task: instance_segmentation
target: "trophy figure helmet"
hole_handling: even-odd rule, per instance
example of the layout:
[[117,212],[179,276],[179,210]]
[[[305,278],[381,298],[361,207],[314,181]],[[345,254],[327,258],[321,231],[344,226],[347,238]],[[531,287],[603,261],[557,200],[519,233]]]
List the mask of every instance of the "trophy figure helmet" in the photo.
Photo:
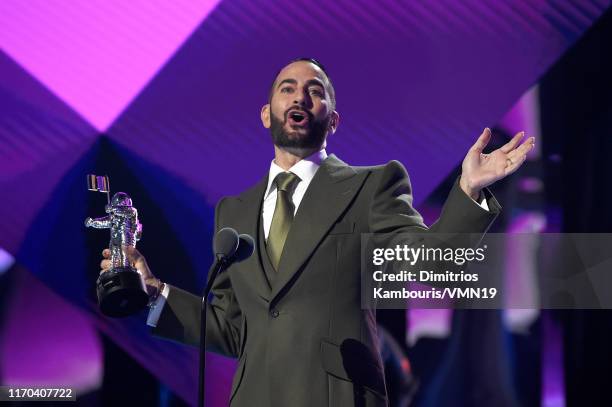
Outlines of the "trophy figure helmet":
[[[132,201],[131,199],[126,193],[122,192],[118,192],[113,195],[110,205],[112,207],[132,207]],[[109,212],[108,208],[106,212]]]

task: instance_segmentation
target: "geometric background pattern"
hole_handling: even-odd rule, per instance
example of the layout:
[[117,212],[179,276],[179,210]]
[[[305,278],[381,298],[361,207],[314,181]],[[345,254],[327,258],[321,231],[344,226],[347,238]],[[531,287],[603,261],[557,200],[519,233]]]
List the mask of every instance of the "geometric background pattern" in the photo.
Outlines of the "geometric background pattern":
[[[341,122],[338,132],[328,140],[328,150],[354,166],[399,159],[410,172],[417,206],[454,169],[484,127],[494,125],[524,92],[583,34],[611,4],[606,0],[574,1],[374,1],[236,0],[210,1],[23,1],[0,1],[0,245],[15,257],[17,265],[92,318],[92,322],[153,371],[156,366],[146,360],[195,367],[193,353],[148,339],[141,320],[106,321],[98,315],[90,296],[98,251],[83,227],[83,218],[95,215],[84,181],[86,172],[109,172],[112,189],[133,193],[136,207],[151,205],[141,216],[146,229],[142,244],[151,251],[168,243],[169,236],[184,253],[185,270],[160,276],[191,290],[199,290],[207,268],[199,263],[210,242],[212,206],[221,196],[241,192],[264,175],[273,156],[269,133],[259,123],[259,112],[275,74],[287,61],[302,56],[314,56],[326,66],[335,85]],[[185,399],[194,401],[195,378],[179,378],[171,367],[159,377]],[[221,368],[217,377],[231,377],[231,368]],[[182,370],[196,375],[191,367]],[[140,350],[135,343],[147,344]]]

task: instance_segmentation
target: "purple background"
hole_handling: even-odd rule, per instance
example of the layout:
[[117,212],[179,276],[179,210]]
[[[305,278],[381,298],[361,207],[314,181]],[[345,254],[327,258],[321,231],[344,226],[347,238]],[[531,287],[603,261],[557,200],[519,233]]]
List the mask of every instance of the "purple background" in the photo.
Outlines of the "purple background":
[[[91,194],[85,190],[85,173],[108,170],[113,190],[136,191],[135,204],[147,202],[155,209],[141,210],[150,252],[166,246],[169,233],[191,269],[165,271],[165,280],[198,291],[207,268],[200,255],[208,249],[212,207],[221,196],[240,192],[263,176],[273,155],[269,133],[260,125],[259,112],[275,73],[291,58],[312,55],[325,65],[335,84],[341,121],[340,129],[329,141],[327,150],[352,164],[374,164],[398,158],[410,172],[417,206],[455,168],[483,128],[500,122],[508,110],[610,5],[610,1],[435,1],[337,1],[333,2],[240,0],[208,1],[73,2],[56,0],[31,2],[3,1],[0,5],[0,245],[15,258],[20,282],[4,305],[5,320],[0,337],[3,385],[31,380],[33,385],[65,380],[85,390],[101,385],[102,367],[96,329],[108,336],[184,399],[194,402],[196,394],[196,353],[191,349],[150,338],[141,319],[111,320],[101,317],[93,305],[91,285],[96,276],[98,251],[81,225],[85,216],[94,216]],[[211,354],[210,394],[212,405],[225,405],[234,363]],[[37,347],[52,347],[54,355],[70,355],[56,366],[50,356],[14,357]],[[156,235],[154,223],[163,223]],[[23,298],[36,298],[38,306]]]

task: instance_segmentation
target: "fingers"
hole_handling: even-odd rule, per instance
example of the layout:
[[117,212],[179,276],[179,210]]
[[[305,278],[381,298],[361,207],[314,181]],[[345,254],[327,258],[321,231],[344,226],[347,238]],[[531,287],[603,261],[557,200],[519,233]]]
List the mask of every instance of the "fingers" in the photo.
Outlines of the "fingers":
[[535,137],[529,137],[521,146],[517,148],[517,149],[520,154],[526,154],[534,147],[535,143]]
[[127,257],[129,261],[145,279],[151,278],[155,278],[148,265],[144,256],[135,248],[131,246],[121,246],[124,248]]
[[504,169],[504,176],[506,176],[514,172],[523,164],[526,159],[526,153],[525,155],[519,156],[512,159],[507,159],[511,161],[511,162],[512,163],[508,162],[509,165]]
[[521,132],[517,133],[511,140],[500,148],[501,152],[508,153],[515,149],[516,147],[524,136],[525,132],[521,131]]
[[[135,268],[142,275],[146,278],[154,278],[154,277],[149,268],[143,255],[135,248],[131,246],[127,246],[123,245],[122,248],[125,254],[130,265]],[[101,269],[100,274],[108,271],[112,268],[112,264],[111,253],[109,249],[105,249],[102,253],[104,259],[101,261],[100,266]]]
[[109,260],[111,256],[111,251],[107,248],[102,251],[102,255],[104,259],[104,260],[101,261],[100,266],[101,269],[100,274],[107,271],[111,268],[112,264],[111,260]]
[[507,157],[513,161],[517,160],[521,157],[525,155],[534,147],[535,143],[535,139],[534,137],[530,137],[522,143],[519,147],[511,151],[507,154]]
[[[133,262],[137,261],[143,258],[142,254],[135,248],[131,246],[122,245],[122,249],[128,259]],[[111,257],[111,253],[109,249],[104,249],[102,252],[102,256],[106,259],[110,259]]]
[[[138,250],[133,247],[129,246],[122,246],[127,258],[132,265],[136,264],[139,260],[144,259]],[[112,267],[111,253],[109,249],[104,249],[102,253],[104,260],[101,261],[100,266],[102,271],[106,271]]]
[[101,269],[101,273],[104,272],[108,271],[111,267],[112,265],[112,261],[108,259],[105,259],[101,261],[100,265]]
[[532,150],[535,144],[535,137],[530,137],[517,148],[508,153],[506,157],[508,164],[505,169],[505,175],[508,175],[514,172],[523,164],[527,157],[527,153]]
[[122,246],[123,251],[124,250],[129,261],[133,264],[135,263],[142,258],[142,256],[140,252],[134,247],[130,246]]
[[471,148],[471,150],[481,153],[489,142],[491,138],[491,132],[489,128],[487,127],[479,137],[476,142]]

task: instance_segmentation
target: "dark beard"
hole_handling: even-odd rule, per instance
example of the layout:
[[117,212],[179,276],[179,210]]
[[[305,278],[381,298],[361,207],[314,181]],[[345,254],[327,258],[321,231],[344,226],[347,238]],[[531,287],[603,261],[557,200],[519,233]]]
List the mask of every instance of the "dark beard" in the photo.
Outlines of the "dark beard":
[[283,122],[271,112],[271,125],[270,130],[274,144],[279,147],[289,150],[300,151],[307,153],[318,151],[324,144],[328,131],[331,115],[321,120],[314,120],[310,112],[307,112],[309,118],[307,135],[303,137],[291,136],[293,134],[285,131],[284,126],[287,120],[287,111]]

